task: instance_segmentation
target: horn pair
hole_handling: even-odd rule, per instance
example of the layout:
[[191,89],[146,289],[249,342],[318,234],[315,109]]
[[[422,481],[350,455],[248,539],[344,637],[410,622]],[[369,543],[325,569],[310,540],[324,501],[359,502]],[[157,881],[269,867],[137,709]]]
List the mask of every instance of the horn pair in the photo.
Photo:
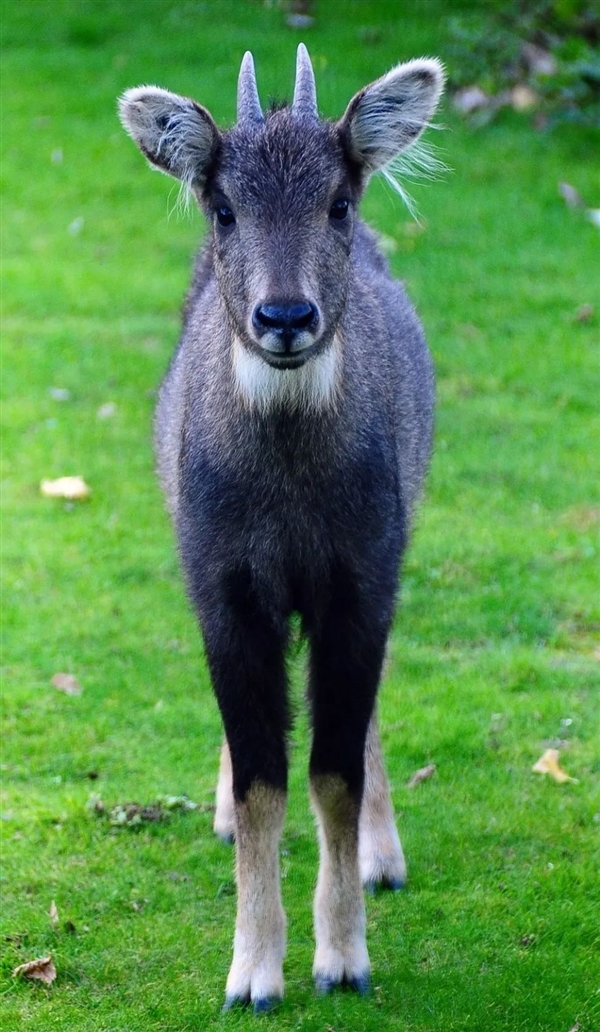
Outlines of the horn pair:
[[[241,65],[238,82],[237,107],[237,119],[239,124],[256,124],[265,121],[259,100],[252,54],[248,51],[244,55]],[[314,119],[318,119],[315,79],[311,62],[305,45],[300,43],[297,50],[296,73],[292,111]]]

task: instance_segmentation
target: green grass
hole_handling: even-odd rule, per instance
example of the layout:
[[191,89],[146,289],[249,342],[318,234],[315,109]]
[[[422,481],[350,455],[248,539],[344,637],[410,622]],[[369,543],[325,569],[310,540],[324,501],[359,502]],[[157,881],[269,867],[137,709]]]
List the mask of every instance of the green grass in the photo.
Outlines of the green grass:
[[[216,776],[220,730],[195,623],[184,596],[171,535],[153,474],[150,435],[153,395],[177,337],[179,309],[202,219],[172,216],[177,187],[148,171],[115,118],[115,96],[125,87],[148,81],[197,96],[225,124],[233,118],[237,69],[244,48],[254,50],[262,96],[290,91],[298,34],[286,28],[278,6],[247,0],[223,3],[141,0],[3,2],[4,363],[4,765],[2,913],[3,942],[3,1029],[28,1031],[135,1032],[254,1028],[257,1020],[243,1011],[220,1016],[235,910],[232,853],[213,839],[208,808],[135,831],[114,828],[85,809],[92,790],[110,804],[182,793],[209,805]],[[312,990],[311,896],[316,872],[316,844],[306,797],[306,722],[298,721],[283,852],[284,898],[289,924],[285,1003],[269,1021],[272,1029],[323,1032],[564,1032],[599,1028],[600,765],[597,570],[598,230],[559,199],[556,184],[564,178],[598,208],[598,139],[571,128],[548,136],[533,133],[525,116],[507,114],[487,131],[472,132],[445,107],[436,139],[453,173],[438,184],[414,188],[426,231],[411,233],[408,215],[385,187],[373,183],[363,205],[367,219],[396,244],[391,260],[419,307],[439,369],[437,443],[428,489],[408,562],[381,705],[384,744],[411,878],[405,894],[376,896],[367,903],[374,990],[364,1001],[346,993],[318,1000]],[[322,111],[337,116],[353,92],[401,58],[444,52],[448,19],[461,5],[455,2],[319,3],[315,28],[304,34],[316,67]],[[40,497],[39,480],[81,472],[94,490],[89,502],[73,506]],[[548,740],[568,739],[560,761],[579,782],[559,786],[530,772]],[[51,988],[11,979],[14,965],[49,952],[54,956],[59,976]],[[48,684],[57,670],[75,673],[85,689],[77,699],[61,695]],[[411,772],[428,762],[437,763],[437,776],[412,792],[405,787]],[[583,303],[596,305],[589,322],[574,317]],[[116,404],[111,420],[96,417],[100,404]],[[68,388],[70,401],[53,401],[51,387]],[[54,930],[47,913],[54,899],[61,919]],[[298,656],[293,677],[299,694],[302,663]]]

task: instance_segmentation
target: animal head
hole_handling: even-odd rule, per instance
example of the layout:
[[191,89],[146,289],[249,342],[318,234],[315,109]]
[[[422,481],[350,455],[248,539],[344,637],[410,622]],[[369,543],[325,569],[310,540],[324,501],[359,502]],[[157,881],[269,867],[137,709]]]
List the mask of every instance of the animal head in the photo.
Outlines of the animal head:
[[334,340],[348,292],[350,256],[358,203],[368,179],[412,146],[427,126],[443,89],[443,69],[436,59],[420,59],[401,64],[354,96],[338,122],[319,120],[314,77],[306,47],[299,44],[292,105],[262,113],[251,53],[244,55],[238,81],[237,122],[230,130],[220,130],[207,110],[195,101],[149,85],[128,90],[119,101],[121,122],[152,166],[182,181],[195,196],[211,227],[216,277],[236,341],[247,355],[280,369],[292,369],[325,352]]

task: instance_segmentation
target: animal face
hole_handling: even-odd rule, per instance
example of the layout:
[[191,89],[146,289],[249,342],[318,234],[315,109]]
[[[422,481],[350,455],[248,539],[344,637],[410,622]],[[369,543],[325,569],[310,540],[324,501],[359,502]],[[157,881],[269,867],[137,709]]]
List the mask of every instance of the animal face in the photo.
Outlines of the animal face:
[[220,295],[227,311],[235,347],[247,366],[257,359],[278,370],[293,370],[322,355],[332,345],[345,306],[357,205],[369,175],[384,167],[419,137],[437,103],[444,78],[438,61],[425,59],[401,65],[353,97],[341,121],[330,123],[318,119],[313,73],[305,48],[300,44],[293,105],[262,115],[251,56],[247,54],[242,62],[238,90],[238,122],[230,131],[220,131],[209,113],[196,102],[151,86],[130,90],[119,101],[124,126],[153,165],[183,181],[190,189],[205,213],[213,235],[216,276]]
[[216,276],[237,339],[248,350],[274,368],[287,369],[297,367],[322,352],[332,340],[344,307],[355,212],[362,184],[349,165],[337,128],[319,122],[309,123],[289,109],[272,112],[258,128],[238,127],[223,135],[217,159],[199,198],[213,229]]

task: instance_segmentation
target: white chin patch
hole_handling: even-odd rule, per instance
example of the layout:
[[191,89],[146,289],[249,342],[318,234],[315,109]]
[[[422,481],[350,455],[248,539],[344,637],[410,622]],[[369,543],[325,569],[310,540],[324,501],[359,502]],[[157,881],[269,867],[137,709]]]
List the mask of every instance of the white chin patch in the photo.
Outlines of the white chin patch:
[[339,369],[341,360],[339,340],[336,336],[326,350],[294,369],[280,369],[272,367],[258,355],[251,352],[238,340],[233,341],[233,368],[238,391],[249,405],[263,411],[280,406],[291,409],[318,410],[334,403],[339,383]]

